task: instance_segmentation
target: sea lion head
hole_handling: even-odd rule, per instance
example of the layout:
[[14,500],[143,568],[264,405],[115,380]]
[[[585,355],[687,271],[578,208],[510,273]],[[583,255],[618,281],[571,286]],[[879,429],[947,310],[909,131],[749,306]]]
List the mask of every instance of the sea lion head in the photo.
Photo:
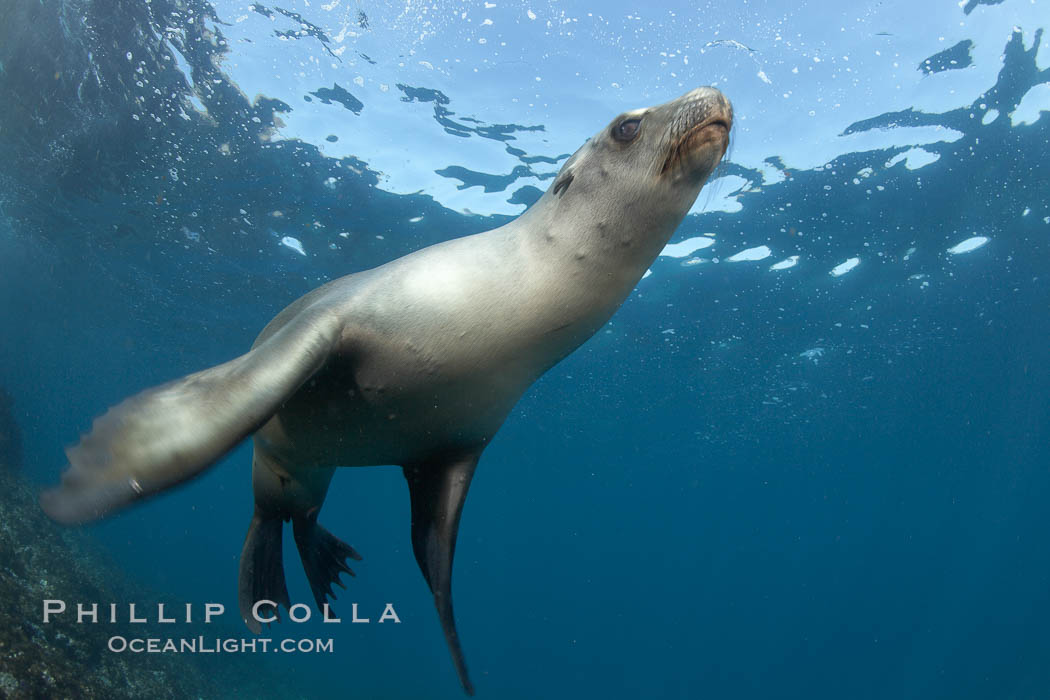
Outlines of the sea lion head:
[[556,201],[558,210],[574,209],[575,218],[582,216],[602,221],[611,215],[621,222],[635,221],[640,224],[672,225],[672,230],[691,207],[703,185],[726,152],[732,123],[732,107],[727,98],[714,87],[700,87],[664,104],[622,113],[590,139],[565,163],[547,194]]

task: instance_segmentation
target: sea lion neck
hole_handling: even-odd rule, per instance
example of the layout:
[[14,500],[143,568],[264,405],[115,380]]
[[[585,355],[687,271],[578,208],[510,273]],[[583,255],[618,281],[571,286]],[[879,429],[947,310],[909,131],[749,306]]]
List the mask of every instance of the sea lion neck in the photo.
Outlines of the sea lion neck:
[[577,206],[571,207],[548,193],[517,219],[506,225],[508,233],[519,239],[532,256],[536,256],[552,269],[557,268],[576,273],[591,271],[599,279],[625,278],[633,287],[669,240],[689,209],[670,201],[646,211],[640,211],[646,202],[632,202],[629,197],[612,202],[605,198],[591,202],[574,201]]

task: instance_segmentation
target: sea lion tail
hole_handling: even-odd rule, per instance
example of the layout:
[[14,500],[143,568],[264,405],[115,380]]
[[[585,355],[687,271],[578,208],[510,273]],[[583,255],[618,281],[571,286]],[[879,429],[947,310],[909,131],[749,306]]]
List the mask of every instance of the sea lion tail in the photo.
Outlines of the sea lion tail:
[[264,423],[327,359],[342,331],[342,322],[332,310],[321,307],[305,310],[246,354],[223,364],[142,392],[120,403],[94,422],[91,432],[66,451],[70,465],[58,486],[41,493],[40,504],[52,519],[69,524],[93,521],[116,509],[197,476]]
[[[242,551],[239,567],[239,607],[242,618],[250,630],[257,634],[261,632],[261,621],[273,616],[273,621],[280,621],[279,605],[290,608],[290,601],[285,580],[282,558],[282,538],[283,522],[280,517],[267,515],[256,509],[249,528]],[[275,605],[260,606],[259,610],[252,610],[258,601],[269,601]]]
[[345,586],[339,579],[340,573],[344,572],[355,577],[354,572],[345,564],[347,558],[359,561],[363,558],[354,548],[340,540],[317,523],[318,509],[314,508],[308,515],[293,517],[293,533],[303,566],[319,611],[323,613],[327,595],[336,600],[332,587],[333,582],[345,590]]
[[439,617],[458,677],[467,695],[474,695],[474,689],[469,677],[454,618],[451,591],[451,572],[460,517],[471,479],[478,460],[478,454],[460,458],[403,467],[410,491],[412,540],[415,558],[432,593]]

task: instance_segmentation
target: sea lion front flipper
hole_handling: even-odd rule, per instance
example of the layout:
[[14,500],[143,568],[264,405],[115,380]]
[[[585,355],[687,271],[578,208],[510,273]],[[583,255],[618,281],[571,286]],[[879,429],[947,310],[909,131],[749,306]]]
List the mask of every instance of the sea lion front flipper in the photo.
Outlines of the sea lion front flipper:
[[270,418],[280,405],[323,365],[341,334],[342,322],[336,312],[322,307],[306,308],[248,353],[226,363],[145,391],[122,402],[95,421],[91,432],[66,451],[70,464],[59,486],[41,493],[40,504],[50,517],[65,524],[92,521],[119,507],[192,478],[211,465]]
[[445,461],[433,461],[404,467],[404,473],[409,485],[411,504],[412,540],[415,556],[434,597],[435,604],[459,679],[466,693],[473,696],[474,690],[468,674],[454,619],[451,592],[451,572],[460,517],[471,479],[478,461],[478,454],[472,454]]

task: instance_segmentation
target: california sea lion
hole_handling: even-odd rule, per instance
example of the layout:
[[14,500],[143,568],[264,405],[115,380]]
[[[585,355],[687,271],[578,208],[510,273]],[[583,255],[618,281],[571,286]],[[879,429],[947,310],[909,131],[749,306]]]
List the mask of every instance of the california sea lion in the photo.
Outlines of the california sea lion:
[[141,393],[110,409],[67,454],[70,464],[59,486],[41,494],[41,505],[52,518],[65,523],[84,522],[196,476],[249,435],[254,434],[253,478],[255,510],[241,556],[239,590],[241,612],[250,628],[260,630],[250,611],[255,601],[270,600],[289,606],[281,558],[282,522],[292,520],[295,541],[319,608],[355,551],[316,523],[335,467],[401,464],[410,490],[413,552],[432,593],[457,672],[466,692],[473,693],[454,623],[450,580],[460,513],[479,457],[525,389],[599,329],[624,301],[674,232],[727,148],[732,117],[731,104],[714,88],[699,88],[663,105],[622,113],[580,148],[561,169],[548,191],[519,218],[497,229],[437,244],[376,268],[337,279],[293,302],[266,326],[247,355]]

